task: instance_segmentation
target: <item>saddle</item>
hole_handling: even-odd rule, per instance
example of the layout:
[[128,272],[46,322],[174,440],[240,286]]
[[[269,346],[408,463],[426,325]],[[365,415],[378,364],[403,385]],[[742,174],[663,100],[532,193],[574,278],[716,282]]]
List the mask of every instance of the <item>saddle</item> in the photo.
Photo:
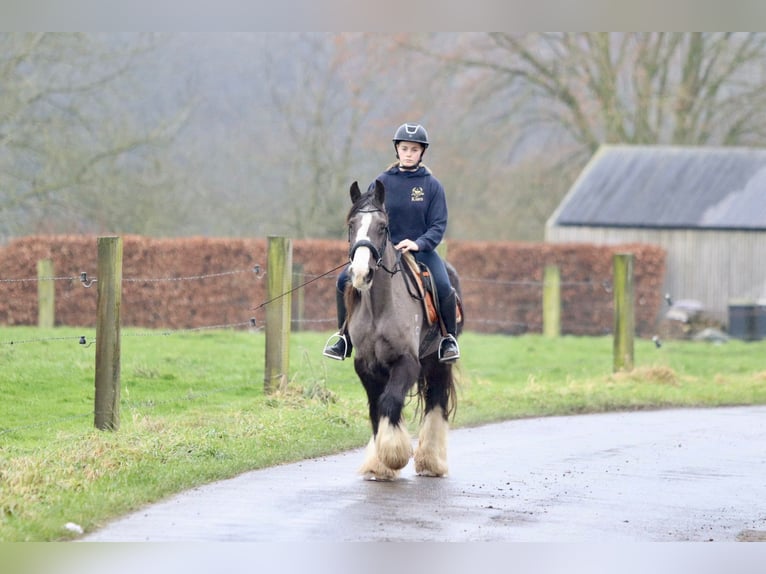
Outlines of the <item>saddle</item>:
[[[429,325],[441,322],[440,318],[439,305],[436,288],[433,278],[429,269],[425,264],[418,262],[410,252],[407,252],[402,255],[404,274],[407,280],[408,289],[413,297],[420,300],[423,305],[423,310]],[[457,297],[457,320],[458,324],[462,323],[462,304],[459,297]]]

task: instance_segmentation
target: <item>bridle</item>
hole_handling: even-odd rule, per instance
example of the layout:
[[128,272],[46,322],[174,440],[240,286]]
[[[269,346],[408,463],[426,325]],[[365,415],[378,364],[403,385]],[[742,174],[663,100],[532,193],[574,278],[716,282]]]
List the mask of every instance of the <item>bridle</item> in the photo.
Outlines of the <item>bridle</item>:
[[[392,276],[401,270],[400,264],[401,252],[395,250],[396,254],[396,258],[393,270],[387,268],[382,262],[383,255],[390,239],[390,233],[387,225],[383,240],[381,247],[375,246],[370,240],[364,239],[357,241],[351,244],[350,229],[349,230],[349,261],[352,261],[358,248],[362,247],[366,247],[370,250],[375,263],[375,268],[381,268]],[[387,216],[385,211],[381,209],[375,208],[373,209],[359,210],[354,213],[382,213]]]

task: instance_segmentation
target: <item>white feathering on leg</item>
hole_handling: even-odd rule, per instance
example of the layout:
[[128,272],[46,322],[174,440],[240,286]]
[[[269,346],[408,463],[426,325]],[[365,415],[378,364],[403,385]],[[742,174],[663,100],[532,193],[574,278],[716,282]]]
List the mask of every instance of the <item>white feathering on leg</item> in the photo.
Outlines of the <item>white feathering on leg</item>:
[[380,481],[390,481],[396,479],[399,474],[399,470],[393,470],[385,466],[378,458],[374,435],[368,443],[365,452],[365,458],[358,472],[363,476],[365,480]]
[[447,455],[447,440],[449,425],[445,418],[441,407],[435,407],[426,416],[419,435],[418,447],[415,452],[415,469],[417,474],[424,476],[433,476],[437,477],[446,476],[448,472]]
[[376,446],[377,454],[382,463],[394,470],[398,470],[406,466],[412,455],[412,442],[402,420],[398,425],[392,425],[388,417],[382,417],[379,422],[378,431],[375,442]]

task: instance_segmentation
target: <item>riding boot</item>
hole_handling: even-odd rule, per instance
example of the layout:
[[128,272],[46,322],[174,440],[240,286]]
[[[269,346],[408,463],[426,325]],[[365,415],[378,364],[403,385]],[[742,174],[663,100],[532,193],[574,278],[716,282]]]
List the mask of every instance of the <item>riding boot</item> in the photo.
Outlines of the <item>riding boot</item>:
[[[323,355],[334,360],[343,360],[351,355],[352,347],[351,341],[345,328],[346,316],[346,310],[344,297],[344,293],[340,290],[336,290],[336,302],[338,321],[338,332],[330,337],[327,342],[323,351]],[[331,346],[330,342],[334,338],[338,338]]]
[[457,331],[457,305],[456,294],[453,288],[450,294],[440,302],[440,309],[441,315],[447,335],[443,337],[440,343],[438,354],[439,361],[446,363],[453,362],[460,358],[460,353],[456,337]]

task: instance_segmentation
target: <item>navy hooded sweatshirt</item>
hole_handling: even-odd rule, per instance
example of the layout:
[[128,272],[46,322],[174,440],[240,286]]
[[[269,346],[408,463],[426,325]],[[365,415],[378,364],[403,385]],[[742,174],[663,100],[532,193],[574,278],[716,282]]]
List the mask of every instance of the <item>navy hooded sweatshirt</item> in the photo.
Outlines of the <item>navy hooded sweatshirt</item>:
[[[417,244],[420,251],[433,251],[441,241],[447,228],[448,212],[445,192],[442,185],[426,166],[421,164],[416,171],[404,171],[399,169],[398,165],[393,166],[379,175],[377,179],[383,183],[385,190],[385,205],[389,218],[389,227],[391,240],[395,244],[404,239],[411,239]],[[370,189],[375,188],[372,182]]]

